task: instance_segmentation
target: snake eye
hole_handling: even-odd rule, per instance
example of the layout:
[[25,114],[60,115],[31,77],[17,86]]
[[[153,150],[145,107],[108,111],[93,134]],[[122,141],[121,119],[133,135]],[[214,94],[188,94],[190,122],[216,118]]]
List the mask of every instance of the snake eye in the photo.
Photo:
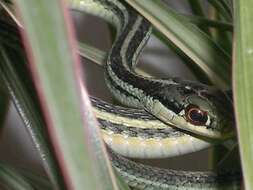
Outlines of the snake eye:
[[206,125],[209,120],[209,118],[207,112],[200,109],[196,106],[191,104],[189,105],[185,108],[185,116],[187,121],[194,125]]

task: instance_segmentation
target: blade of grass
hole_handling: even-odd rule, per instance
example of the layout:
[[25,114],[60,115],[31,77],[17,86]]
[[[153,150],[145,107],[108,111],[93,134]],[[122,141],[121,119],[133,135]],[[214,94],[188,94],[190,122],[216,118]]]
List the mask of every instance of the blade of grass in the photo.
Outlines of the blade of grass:
[[232,21],[232,13],[231,11],[233,10],[230,10],[230,6],[223,0],[208,0],[209,3],[215,8],[222,18],[223,18],[227,21]]
[[[212,37],[216,42],[217,43],[231,56],[232,54],[232,39],[233,33],[228,32],[224,30],[219,30],[216,28],[211,30],[212,32]],[[209,16],[216,20],[224,20],[222,16],[220,14],[218,10],[213,7],[209,7],[211,14]]]
[[85,43],[79,42],[79,48],[78,52],[80,56],[84,57],[94,62],[99,65],[103,66],[105,62],[107,57],[107,53],[101,50],[86,44]]
[[[36,95],[28,73],[25,67],[25,60],[21,53],[5,46],[4,47],[3,40],[8,44],[13,43],[7,40],[9,39],[5,36],[4,39],[1,38],[0,47],[0,72],[1,80],[8,90],[9,94],[23,121],[38,151],[41,156],[46,171],[55,187],[63,188],[61,180],[59,176],[57,165],[52,155],[49,144],[46,140],[46,134],[43,119],[35,97]],[[1,33],[4,29],[2,26],[0,29]],[[5,35],[1,35],[2,38]]]
[[195,75],[196,79],[197,79],[206,84],[207,84],[211,85],[212,83],[211,82],[205,73],[197,66],[193,60],[188,57],[185,53],[178,48],[170,41],[159,31],[155,29],[153,32],[156,37],[162,42],[170,49],[176,53],[181,60],[182,58],[183,63],[187,65],[190,69],[193,74]]
[[202,32],[196,27],[191,24],[186,22],[165,4],[160,1],[132,0],[125,0],[136,9],[145,17],[160,31],[171,41],[185,53],[189,57],[196,62],[201,69],[205,72],[213,83],[218,86],[222,88],[228,87],[226,86],[230,84],[230,71],[229,66],[231,62],[230,58],[226,52],[213,41],[204,33]]
[[35,190],[35,188],[30,184],[28,180],[24,177],[17,171],[11,167],[4,164],[0,164],[0,188],[2,188],[10,190]]
[[2,82],[0,88],[0,131],[2,127],[3,127],[6,116],[8,110],[9,102],[9,97],[6,91],[7,90],[4,86]]
[[233,17],[233,5],[232,0],[222,0],[220,1],[223,6],[227,11],[231,18]]
[[4,189],[12,190],[31,190],[29,189],[36,190],[53,190],[52,186],[47,178],[36,173],[29,171],[26,169],[17,168],[4,163],[0,163],[0,188],[4,186]]
[[[209,27],[216,28],[220,30],[232,31],[233,29],[233,24],[232,24],[228,22],[213,20],[203,17],[205,16],[188,15],[180,13],[177,14],[187,21],[200,26],[203,27]],[[21,23],[15,15],[13,8],[11,6],[7,6],[7,5],[1,2],[0,3],[0,4],[8,13],[11,17],[16,23],[19,27],[22,27]],[[81,10],[77,11],[80,12]]]
[[252,97],[253,89],[253,83],[252,79],[253,73],[253,37],[252,39],[253,27],[252,22],[253,18],[252,9],[253,5],[253,1],[249,0],[240,1],[234,0],[235,20],[235,26],[234,67],[233,73],[234,75],[234,97],[237,127],[238,131],[239,141],[241,160],[243,168],[243,173],[245,185],[245,189],[248,190],[252,189],[253,185],[253,131],[252,125],[253,123],[253,119],[252,115],[253,111],[253,101]]
[[49,179],[44,176],[43,176],[40,174],[38,174],[33,171],[32,171],[25,169],[21,169],[19,168],[17,169],[20,174],[29,181],[29,183],[35,187],[36,187],[36,190],[38,189],[39,190],[53,190],[53,187],[50,182]]
[[11,1],[0,1],[0,7],[4,9],[6,12],[11,18],[12,20],[13,18],[13,21],[17,23],[17,25],[21,27],[21,24],[18,20],[14,13],[15,11],[14,12],[14,7],[12,5]]
[[218,30],[217,31],[217,35],[216,40],[219,45],[229,53],[229,55],[232,55],[232,46],[233,34],[226,31]]
[[[188,0],[188,2],[191,8],[193,14],[204,18],[205,16],[201,3],[201,1],[197,0]],[[209,35],[210,35],[210,32],[208,28],[204,26],[198,25],[200,28],[201,29],[206,33]]]
[[[27,92],[26,87],[31,85],[22,83],[25,81],[30,81],[29,74],[25,68],[26,62],[25,60],[18,56],[17,52],[13,54],[13,52],[19,50],[22,52],[22,48],[17,44],[15,44],[16,48],[14,48],[13,43],[15,43],[15,40],[13,42],[14,37],[12,33],[9,32],[8,35],[9,36],[3,35],[3,26],[0,29],[0,44],[2,43],[8,46],[9,44],[12,49],[4,48],[8,50],[8,53],[12,52],[12,54],[8,54],[8,59],[5,58],[4,61],[0,61],[0,66],[2,63],[3,67],[0,67],[0,71],[3,71],[1,76],[6,79],[6,77],[8,82],[5,81],[5,84],[8,86],[10,93],[17,108],[20,113],[21,117],[25,117],[24,120],[26,121],[25,124],[29,123],[33,127],[27,126],[28,130],[34,138],[37,149],[39,146],[39,151],[44,159],[44,164],[50,167],[50,171],[54,171],[56,169],[51,166],[54,163],[50,163],[51,157],[52,155],[44,153],[49,151],[47,146],[45,146],[42,132],[38,128],[33,126],[34,122],[38,126],[45,125],[33,120],[34,116],[30,113],[36,113],[39,108],[34,106],[32,101],[33,97],[31,97],[33,89],[31,88]],[[49,189],[49,183],[42,178],[28,172],[22,170],[22,174],[29,179],[34,186],[38,185],[42,189]],[[119,176],[116,177],[119,178],[119,186],[123,189],[128,189],[122,181],[121,181]],[[86,45],[88,49],[93,49],[93,47],[88,47],[90,46],[84,44],[83,43],[84,47],[81,51],[86,50]],[[104,57],[106,53],[94,48],[99,54],[100,51]],[[81,54],[83,54],[89,58],[89,53],[82,52]],[[20,76],[24,76],[25,80],[20,78]],[[98,61],[98,64],[102,65],[103,63]],[[102,55],[97,54],[99,58]],[[35,117],[39,118],[39,114]],[[98,60],[95,55],[95,60]],[[20,67],[14,67],[18,65]]]
[[195,16],[196,15],[204,17],[205,16],[201,3],[201,1],[197,0],[188,0],[189,6],[190,4],[191,9]]
[[194,16],[190,15],[178,14],[180,16],[185,20],[192,23],[193,24],[197,24],[195,25],[210,27],[218,29],[216,30],[233,31],[233,25],[231,23],[219,21],[203,18],[204,17]]
[[[69,189],[83,189],[84,187],[88,189],[117,189],[117,187],[109,161],[105,153],[97,124],[93,116],[89,100],[85,90],[81,82],[81,67],[76,57],[73,53],[75,50],[72,38],[70,42],[67,39],[72,33],[70,26],[68,15],[64,2],[53,0],[49,3],[43,0],[21,0],[17,1],[26,31],[26,38],[29,43],[30,60],[34,78],[36,81],[36,86],[39,91],[40,99],[43,104],[43,108],[52,142],[57,152],[57,157],[60,163],[63,174]],[[81,101],[83,107],[79,106]]]
[[225,4],[226,4],[230,11],[232,16],[233,16],[233,11],[234,13],[233,9],[234,11],[233,6],[234,8],[233,4],[233,0],[224,0]]

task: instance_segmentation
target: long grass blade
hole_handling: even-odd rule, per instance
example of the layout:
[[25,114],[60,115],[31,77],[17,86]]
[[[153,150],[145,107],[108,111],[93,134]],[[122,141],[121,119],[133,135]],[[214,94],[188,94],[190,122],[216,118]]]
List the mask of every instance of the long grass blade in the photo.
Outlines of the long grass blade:
[[[205,16],[205,14],[202,6],[201,1],[197,0],[188,0],[188,2],[191,8],[191,10],[193,14],[204,18]],[[210,35],[210,32],[208,28],[204,26],[199,25],[200,29],[201,29],[206,33],[209,35]]]
[[161,1],[131,0],[125,0],[136,9],[145,17],[160,31],[171,41],[178,47],[201,68],[208,76],[213,83],[222,88],[223,88],[230,84],[230,71],[229,67],[231,60],[228,54],[204,33],[196,27],[191,24],[186,22],[182,20],[180,16],[163,3]]
[[188,2],[194,15],[196,15],[200,16],[205,17],[205,15],[201,2],[203,1],[197,0],[188,0]]
[[45,178],[47,177],[41,175],[41,174],[36,173],[33,171],[28,170],[23,168],[17,168],[18,172],[34,187],[36,187],[36,190],[52,190],[54,189],[48,178]]
[[99,65],[103,66],[105,62],[107,57],[107,53],[101,50],[86,44],[87,43],[81,43],[80,41],[79,46],[79,52],[78,50],[79,55],[88,59],[94,62]]
[[15,167],[9,165],[4,163],[0,163],[0,186],[1,190],[5,189],[12,190],[53,190],[52,186],[47,178],[34,172],[28,170]]
[[[42,158],[45,169],[55,187],[63,188],[61,180],[59,176],[58,168],[48,144],[46,135],[45,126],[38,104],[35,91],[33,86],[31,82],[30,74],[25,66],[26,61],[23,55],[22,56],[23,52],[18,50],[24,48],[16,44],[15,40],[13,41],[11,36],[11,38],[3,34],[14,35],[10,32],[5,30],[4,27],[0,27],[0,31],[1,35],[0,40],[0,77],[2,82],[8,90],[9,94],[23,121],[39,153]],[[13,43],[15,43],[16,49],[13,48]]]
[[11,20],[12,18],[14,22],[21,27],[21,24],[15,15],[14,11],[15,12],[13,5],[12,7],[12,5],[11,1],[0,1],[0,8],[4,10],[11,18]]
[[235,29],[234,66],[233,74],[234,74],[234,94],[236,116],[236,120],[238,131],[239,141],[241,160],[243,168],[243,172],[245,185],[245,190],[251,190],[253,186],[253,130],[252,126],[253,122],[253,101],[252,97],[253,91],[253,83],[252,79],[253,73],[253,40],[252,36],[253,32],[253,24],[252,26],[253,15],[252,13],[253,1],[249,0],[245,0],[241,1],[234,0],[235,9]]
[[1,189],[16,190],[35,190],[35,188],[30,184],[29,180],[28,180],[24,177],[17,171],[13,168],[4,164],[0,164],[0,187]]
[[70,189],[105,189],[111,190],[117,188],[113,173],[104,149],[97,124],[93,116],[90,103],[84,87],[81,83],[82,74],[80,65],[74,53],[72,53],[77,51],[72,43],[74,40],[68,41],[68,37],[72,34],[69,23],[68,14],[63,1],[59,1],[53,0],[49,2],[42,0],[22,0],[17,1],[26,31],[26,38],[28,39],[31,65],[33,71],[33,75],[36,79],[36,86],[40,93],[40,99],[43,103],[43,108],[52,142],[57,151],[57,157],[60,163],[67,186]]
[[[16,171],[20,173],[20,175],[21,175],[29,181],[29,183],[35,187],[36,187],[36,190],[53,190],[52,186],[51,185],[49,180],[45,177],[33,172],[34,171],[29,171],[21,168]],[[118,176],[116,176],[118,180],[118,184],[120,188],[120,189],[129,190],[130,190],[128,186],[125,183],[121,177],[117,175]]]
[[4,125],[4,122],[7,114],[9,103],[9,97],[5,87],[4,86],[2,82],[1,84],[3,85],[0,85],[0,131],[1,129]]
[[227,21],[231,21],[232,19],[232,12],[233,12],[231,8],[231,4],[225,0],[208,0],[208,1],[217,11],[221,16],[221,17]]
[[187,15],[181,14],[177,14],[180,16],[185,20],[192,23],[192,24],[199,25],[201,27],[203,26],[211,28],[215,28],[222,31],[228,31],[232,32],[233,30],[233,24],[226,22],[218,21],[205,18],[197,16]]

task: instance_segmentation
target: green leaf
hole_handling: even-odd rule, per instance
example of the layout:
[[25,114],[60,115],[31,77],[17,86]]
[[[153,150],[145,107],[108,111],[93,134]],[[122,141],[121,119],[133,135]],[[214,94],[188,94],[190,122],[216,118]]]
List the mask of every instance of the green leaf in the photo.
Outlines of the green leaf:
[[216,9],[218,14],[219,14],[227,21],[231,21],[232,19],[232,14],[233,10],[231,6],[231,2],[230,4],[229,1],[225,0],[208,0],[209,3]]
[[2,188],[10,190],[35,190],[35,188],[30,184],[28,180],[24,177],[17,171],[11,167],[4,164],[0,164],[0,186],[1,190]]
[[15,168],[11,166],[4,163],[0,163],[0,186],[1,190],[2,188],[10,190],[52,190],[52,186],[47,178],[38,174],[34,172],[28,171],[27,169]]
[[[5,13],[3,14],[7,13],[13,21],[17,23],[20,27],[21,25],[16,16],[15,15],[15,10],[14,6],[12,6],[11,0],[1,0],[0,3],[0,13]],[[2,14],[1,16],[3,16]]]
[[180,16],[185,20],[192,23],[193,24],[198,25],[202,27],[202,26],[215,28],[222,31],[233,31],[233,25],[231,23],[219,21],[208,19],[204,18],[204,17],[188,15],[181,14],[177,14]]
[[[7,60],[5,57],[4,61],[0,61],[0,66],[2,63],[3,67],[0,67],[0,72],[3,68],[3,73],[7,73],[2,75],[8,79],[6,84],[8,87],[17,108],[20,113],[21,117],[28,116],[24,119],[33,127],[26,125],[28,130],[31,134],[35,134],[35,143],[37,148],[40,147],[39,151],[43,157],[43,153],[47,151],[48,147],[42,144],[44,139],[37,135],[44,134],[35,126],[40,126],[45,124],[36,122],[33,118],[34,116],[30,113],[34,113],[39,107],[34,106],[33,97],[31,97],[33,89],[25,90],[29,84],[23,82],[26,81],[30,81],[29,74],[25,68],[26,60],[20,57],[17,60],[18,51],[22,52],[22,50],[17,43],[13,45],[14,34],[9,32],[7,37],[4,34],[4,29],[2,26],[0,29],[1,38],[0,36],[0,42],[6,45],[11,47],[13,49],[4,48],[9,50],[8,53],[15,52],[15,54],[7,54],[10,55]],[[89,58],[93,57],[91,60],[95,61],[99,65],[103,66],[104,62],[103,61],[106,57],[106,53],[102,51],[88,45],[84,44],[80,44],[81,48],[79,53],[83,56],[89,59]],[[20,173],[28,179],[30,183],[42,190],[47,189],[52,189],[52,188],[48,181],[42,177],[28,171],[24,170],[20,170]],[[117,174],[118,184],[121,189],[129,189]],[[44,163],[47,167],[50,166],[50,154],[44,154]],[[57,168],[50,167],[51,171],[55,170]],[[40,118],[40,114],[35,117]],[[28,107],[33,108],[29,111]],[[29,96],[30,100],[26,101]],[[22,75],[24,79],[20,78]],[[19,78],[18,81],[14,79]],[[38,125],[33,126],[34,123]],[[14,65],[19,66],[18,68]],[[22,103],[26,102],[27,104]],[[93,53],[96,52],[96,54]]]
[[30,184],[34,187],[36,187],[36,190],[53,190],[53,188],[48,178],[45,177],[40,174],[36,173],[33,171],[28,170],[23,168],[19,168],[17,169],[20,174],[25,178],[26,178],[27,182],[28,180]]
[[5,119],[7,114],[9,103],[9,97],[7,93],[6,88],[4,88],[4,86],[1,80],[0,83],[1,81],[0,92],[0,131],[2,127],[3,127]]
[[209,79],[206,75],[193,61],[178,48],[162,34],[157,30],[155,29],[153,32],[156,37],[162,42],[170,49],[175,52],[182,61],[188,66],[191,71],[195,76],[197,79],[206,84],[212,85]]
[[201,2],[200,0],[188,0],[189,6],[190,4],[191,9],[195,16],[196,15],[204,17],[205,15],[202,7]]
[[176,13],[165,4],[160,1],[142,0],[125,0],[136,9],[145,17],[161,32],[172,42],[179,48],[201,68],[207,75],[212,82],[216,85],[222,88],[227,87],[230,83],[230,66],[231,60],[228,54],[205,34],[195,26],[185,21]]
[[78,51],[80,56],[84,57],[94,62],[99,65],[103,66],[105,62],[107,57],[107,53],[101,50],[91,46],[84,43],[79,42],[79,51]]
[[73,52],[77,51],[71,42],[75,39],[68,40],[71,33],[69,29],[70,25],[67,18],[68,13],[66,9],[61,9],[64,5],[63,1],[59,1],[53,0],[49,2],[42,0],[21,0],[16,2],[20,10],[30,48],[30,58],[34,78],[36,75],[36,86],[40,93],[39,95],[43,103],[44,113],[47,120],[47,126],[51,136],[51,140],[55,148],[57,148],[57,157],[63,170],[66,183],[68,188],[79,189],[106,189],[110,190],[117,188],[113,173],[104,149],[96,120],[95,121],[89,100],[85,90],[81,83],[81,67],[76,58]]
[[[39,153],[42,158],[45,169],[50,177],[52,183],[57,187],[62,187],[61,179],[59,177],[59,173],[56,162],[52,156],[52,151],[48,148],[50,147],[47,141],[46,132],[44,126],[45,126],[36,97],[29,73],[25,66],[26,62],[23,53],[20,49],[24,48],[15,43],[16,42],[13,37],[6,36],[6,34],[11,35],[15,35],[9,31],[1,24],[0,31],[0,76],[1,80],[8,90],[9,94],[23,121]],[[14,42],[17,49],[13,49],[13,42]]]
[[253,131],[253,115],[252,117],[253,109],[253,100],[252,96],[253,92],[253,83],[252,79],[253,73],[253,40],[252,36],[253,32],[253,27],[252,22],[253,18],[252,9],[253,5],[253,1],[249,0],[238,1],[234,0],[235,8],[235,33],[234,40],[235,38],[234,57],[234,98],[235,102],[236,122],[238,130],[239,142],[241,157],[241,161],[243,168],[243,173],[246,190],[252,189],[253,185]]
[[[197,0],[188,0],[188,2],[191,8],[193,14],[201,17],[205,17],[205,16],[202,6],[201,1]],[[206,33],[209,35],[210,35],[210,32],[208,28],[204,26],[200,26],[199,24],[200,29],[201,29]]]

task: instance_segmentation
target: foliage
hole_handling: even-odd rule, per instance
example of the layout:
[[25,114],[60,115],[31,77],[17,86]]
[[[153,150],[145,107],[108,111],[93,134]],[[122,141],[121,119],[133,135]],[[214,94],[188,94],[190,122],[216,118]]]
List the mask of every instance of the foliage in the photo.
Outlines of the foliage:
[[[106,52],[79,42],[79,50],[77,50],[70,20],[63,0],[53,0],[49,3],[43,0],[21,0],[15,1],[20,17],[15,17],[14,10],[9,1],[0,1],[1,13],[6,11],[21,26],[18,20],[22,20],[24,29],[22,33],[26,43],[25,47],[29,61],[24,55],[24,48],[15,37],[0,28],[0,77],[5,89],[1,95],[0,103],[1,107],[0,122],[6,117],[6,106],[9,99],[4,95],[8,92],[24,122],[43,161],[48,176],[47,180],[31,172],[14,168],[4,163],[0,165],[0,181],[10,189],[40,189],[81,189],[85,188],[90,189],[128,189],[120,177],[115,175],[111,166],[99,133],[96,120],[93,115],[88,97],[82,79],[81,65],[76,53],[102,65],[106,58]],[[177,52],[179,57],[191,63],[193,69],[198,75],[208,79],[212,84],[223,89],[231,88],[231,84],[234,84],[233,94],[235,98],[236,121],[245,179],[246,189],[251,189],[253,180],[252,155],[252,133],[250,127],[252,123],[251,115],[253,106],[251,95],[252,86],[250,78],[253,71],[252,64],[253,46],[251,38],[253,30],[250,9],[253,5],[249,0],[232,2],[231,0],[209,0],[208,6],[203,7],[203,1],[188,0],[193,15],[189,16],[178,12],[159,0],[155,1],[145,0],[124,0],[153,24],[155,28],[155,34],[168,46]],[[233,32],[233,16],[235,20],[235,37],[233,42],[232,38]],[[232,63],[234,67],[233,73],[235,77],[231,81],[231,67]],[[1,15],[0,20],[6,18],[5,13]],[[229,51],[235,43],[233,54]],[[209,16],[205,10],[211,11]]]

